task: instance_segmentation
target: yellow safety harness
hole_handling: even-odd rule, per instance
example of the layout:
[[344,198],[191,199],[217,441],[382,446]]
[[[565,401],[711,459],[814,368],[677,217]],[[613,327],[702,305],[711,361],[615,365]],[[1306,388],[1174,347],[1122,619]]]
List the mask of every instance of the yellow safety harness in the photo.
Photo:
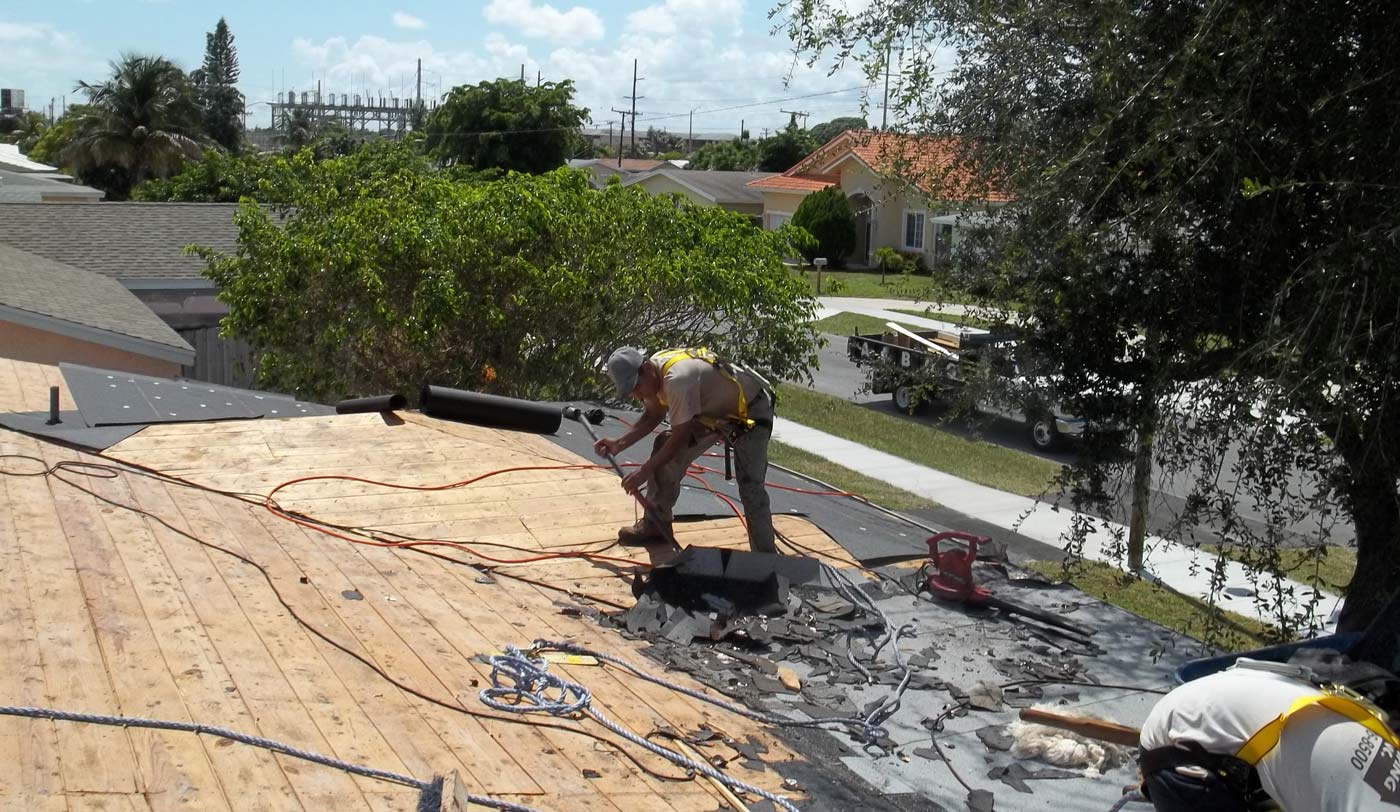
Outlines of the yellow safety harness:
[[[735,385],[737,393],[737,412],[722,419],[736,422],[746,431],[755,425],[748,415],[748,405],[742,385],[731,369],[730,365],[707,347],[662,350],[652,355],[652,360],[660,363],[660,371],[663,378],[676,363],[685,360],[699,360],[707,362],[724,377]],[[721,419],[699,415],[696,419],[712,431],[718,431]],[[661,406],[668,407],[663,395],[659,391],[657,397]]]
[[1382,738],[1387,743],[1400,750],[1400,737],[1389,727],[1387,714],[1365,698],[1343,686],[1329,685],[1321,688],[1323,693],[1302,697],[1294,701],[1287,710],[1255,732],[1234,756],[1251,765],[1255,765],[1277,746],[1286,725],[1291,717],[1308,707],[1321,706],[1362,725]]

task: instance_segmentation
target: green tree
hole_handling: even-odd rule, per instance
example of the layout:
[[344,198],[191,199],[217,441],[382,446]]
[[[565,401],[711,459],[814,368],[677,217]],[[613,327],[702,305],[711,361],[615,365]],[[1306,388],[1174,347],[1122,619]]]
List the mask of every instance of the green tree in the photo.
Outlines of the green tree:
[[48,128],[48,121],[44,115],[35,111],[27,111],[15,116],[0,117],[0,142],[16,144],[22,154],[28,154],[43,135]]
[[69,166],[63,157],[66,149],[78,137],[78,123],[92,113],[92,109],[89,105],[73,104],[53,125],[47,126],[28,152],[28,157],[38,162],[65,167]]
[[684,142],[681,137],[669,133],[663,128],[648,127],[642,146],[647,155],[654,157],[662,157],[664,154],[680,150]]
[[869,126],[865,118],[858,117],[840,117],[815,125],[808,131],[816,147],[824,144],[843,132],[854,129],[865,129]]
[[[1358,563],[1341,620],[1344,630],[1365,626],[1400,581],[1400,276],[1400,162],[1397,19],[1388,0],[1362,0],[1333,8],[1295,0],[1263,5],[1234,0],[1204,4],[1095,0],[1073,4],[991,4],[973,0],[914,0],[851,15],[838,3],[793,4],[792,34],[810,54],[834,44],[837,60],[853,54],[875,66],[891,35],[911,44],[897,101],[902,127],[943,135],[978,133],[961,144],[962,190],[1011,189],[1017,198],[986,226],[969,229],[960,254],[969,274],[976,264],[988,289],[1019,299],[1033,350],[1064,375],[1059,394],[1074,412],[1129,426],[1136,437],[1130,460],[1092,452],[1064,478],[1080,507],[1107,512],[1120,488],[1142,495],[1152,475],[1183,476],[1192,484],[1183,511],[1163,534],[1177,539],[1202,526],[1264,568],[1256,598],[1285,628],[1296,624],[1272,575],[1281,545],[1300,525],[1315,561],[1321,559],[1339,511],[1355,526]],[[937,42],[959,43],[951,75],[937,66]],[[1132,563],[1144,513],[1139,511],[1119,552]],[[1223,566],[1215,571],[1214,589],[1223,588]],[[1259,508],[1246,520],[1240,503]]]
[[737,138],[732,141],[705,145],[695,152],[686,168],[700,170],[735,171],[755,171],[759,163],[758,151],[755,143],[745,138]]
[[808,195],[802,200],[791,220],[792,225],[805,230],[816,239],[815,248],[808,246],[806,257],[809,261],[818,257],[826,258],[833,266],[840,267],[855,247],[856,231],[854,217],[847,198],[839,187],[833,186]]
[[573,139],[588,115],[588,109],[573,106],[574,87],[572,81],[548,82],[535,86],[508,79],[454,88],[429,118],[425,145],[430,154],[446,166],[465,164],[480,169],[496,168],[533,173],[542,173],[563,166],[569,156]]
[[77,87],[90,100],[81,118],[75,122],[76,136],[63,153],[63,162],[75,167],[86,179],[99,185],[113,198],[125,198],[132,186],[152,177],[165,177],[178,170],[185,160],[199,158],[203,152],[195,137],[198,126],[198,110],[183,72],[165,58],[128,54],[111,64],[112,77],[99,85],[80,81]]
[[581,173],[562,170],[538,176],[515,174],[491,183],[465,184],[406,163],[366,177],[363,153],[322,162],[297,190],[284,220],[277,222],[249,200],[238,212],[239,250],[235,257],[201,251],[229,309],[222,331],[249,341],[258,354],[260,382],[270,387],[328,399],[354,393],[413,390],[427,382],[536,398],[568,398],[605,393],[597,362],[619,343],[658,347],[703,343],[783,377],[802,377],[813,358],[816,336],[808,324],[815,306],[803,283],[781,265],[779,237],[752,227],[744,216],[716,208],[698,207],[616,185],[594,191]]
[[[232,155],[212,150],[200,161],[187,163],[180,172],[168,178],[148,180],[132,191],[133,200],[151,202],[237,202],[246,196],[264,205],[285,207],[294,203],[299,185],[313,182],[318,176],[318,164],[329,158],[318,153],[316,146],[309,146],[296,153],[271,155],[246,154]],[[356,172],[363,183],[405,174],[427,174],[433,172],[426,157],[412,145],[397,141],[376,140],[360,143],[357,149],[338,157],[341,177]]]
[[288,150],[292,152],[297,152],[309,145],[317,138],[320,127],[319,123],[308,109],[301,107],[297,107],[284,114],[279,128],[281,132],[279,137]]
[[245,99],[237,88],[239,73],[238,59],[233,37],[225,19],[221,16],[214,31],[206,34],[206,50],[202,67],[190,74],[200,105],[203,128],[210,138],[228,151],[236,152],[241,148],[244,126]]
[[806,131],[791,126],[767,138],[761,139],[758,143],[758,170],[779,173],[788,170],[813,151],[816,145]]

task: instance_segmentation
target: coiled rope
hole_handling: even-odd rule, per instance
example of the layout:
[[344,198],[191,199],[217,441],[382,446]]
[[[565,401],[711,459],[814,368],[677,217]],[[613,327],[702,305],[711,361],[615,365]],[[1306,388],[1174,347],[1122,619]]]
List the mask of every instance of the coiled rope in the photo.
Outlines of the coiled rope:
[[[787,812],[799,812],[796,806],[783,797],[733,777],[705,763],[652,742],[617,723],[593,706],[591,692],[583,685],[566,680],[548,670],[548,663],[542,658],[532,658],[515,646],[507,645],[504,654],[491,655],[491,686],[480,690],[479,697],[484,704],[500,712],[528,714],[540,713],[564,717],[584,714],[615,734],[677,765],[720,782],[732,790],[768,800]],[[654,682],[658,681],[613,658],[586,652],[620,665]],[[562,644],[543,642],[535,646],[535,651],[547,649],[570,651]],[[693,696],[691,691],[663,682],[659,683]]]

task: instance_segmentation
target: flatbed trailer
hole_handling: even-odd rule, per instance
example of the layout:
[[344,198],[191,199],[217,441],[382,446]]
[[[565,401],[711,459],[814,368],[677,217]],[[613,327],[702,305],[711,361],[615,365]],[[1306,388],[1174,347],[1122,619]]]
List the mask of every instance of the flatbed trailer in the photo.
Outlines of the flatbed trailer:
[[[847,338],[847,358],[860,366],[880,364],[870,383],[874,394],[891,394],[895,407],[904,413],[913,413],[919,404],[915,403],[915,381],[934,379],[940,387],[961,388],[973,373],[973,368],[994,354],[986,352],[991,348],[1014,346],[1014,337],[973,328],[913,330],[891,323],[886,331],[878,334],[853,334]],[[1030,443],[1040,451],[1057,449],[1066,437],[1076,437],[1083,434],[1086,421],[1068,414],[1042,398],[1028,395],[1022,403],[1012,405],[978,401],[977,410],[1024,423]],[[1010,366],[997,372],[1024,381],[1013,360],[1001,359]]]

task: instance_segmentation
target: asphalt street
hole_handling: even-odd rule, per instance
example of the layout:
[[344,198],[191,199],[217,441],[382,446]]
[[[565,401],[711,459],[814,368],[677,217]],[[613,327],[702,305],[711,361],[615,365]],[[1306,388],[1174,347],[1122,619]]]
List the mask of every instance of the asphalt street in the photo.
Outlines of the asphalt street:
[[[852,401],[873,410],[907,420],[938,426],[962,435],[979,439],[1063,464],[1071,464],[1076,458],[1076,451],[1071,443],[1061,451],[1042,453],[1032,448],[1027,438],[1027,430],[1022,424],[1001,418],[958,419],[944,420],[936,403],[920,415],[910,416],[895,409],[889,395],[874,395],[860,392],[866,381],[864,371],[845,357],[845,336],[825,335],[828,345],[819,351],[819,367],[813,371],[812,389]],[[1194,478],[1185,473],[1167,474],[1159,470],[1154,472],[1149,518],[1149,532],[1162,532],[1176,522]],[[1242,495],[1236,498],[1237,508],[1244,521],[1262,533],[1265,513],[1247,497]],[[1303,521],[1289,527],[1293,543],[1302,544],[1317,533],[1316,522]],[[1354,538],[1354,531],[1348,522],[1341,521],[1330,529],[1331,543],[1348,545]],[[1185,541],[1211,543],[1219,539],[1210,529],[1197,527]],[[1121,493],[1119,502],[1108,518],[1122,522],[1127,518],[1127,493]],[[1235,448],[1227,449],[1227,463],[1235,460]],[[1293,489],[1302,487],[1301,478],[1295,475],[1292,482]]]

